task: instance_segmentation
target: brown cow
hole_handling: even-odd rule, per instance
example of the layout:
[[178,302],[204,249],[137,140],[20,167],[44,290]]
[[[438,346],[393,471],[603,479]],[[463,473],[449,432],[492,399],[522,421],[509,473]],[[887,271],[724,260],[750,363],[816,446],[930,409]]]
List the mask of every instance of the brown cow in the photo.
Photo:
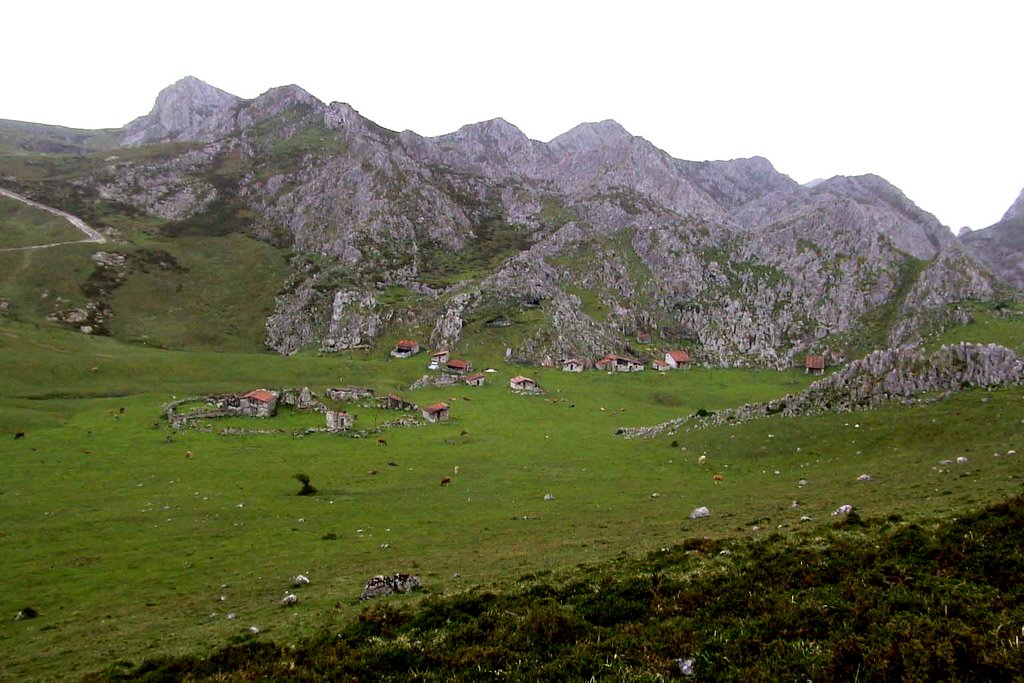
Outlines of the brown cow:
[[724,479],[724,475],[723,475],[719,473],[713,476],[713,479],[716,484],[720,483],[725,480]]
[[185,458],[187,459],[191,459],[193,458],[193,454],[191,450],[187,450],[185,454]]
[[387,446],[388,444],[386,439],[382,438],[377,438],[376,441],[376,445],[381,446]]
[[444,487],[451,483],[452,479],[452,478],[448,476],[441,478],[440,486]]

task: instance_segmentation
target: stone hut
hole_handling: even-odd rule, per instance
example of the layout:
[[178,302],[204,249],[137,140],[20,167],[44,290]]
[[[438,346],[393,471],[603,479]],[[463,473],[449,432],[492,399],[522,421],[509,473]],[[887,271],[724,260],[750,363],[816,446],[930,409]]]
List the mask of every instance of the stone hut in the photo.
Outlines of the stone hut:
[[328,410],[325,414],[327,429],[332,432],[345,431],[352,428],[354,421],[353,415],[344,411],[332,411]]
[[449,406],[444,403],[438,403],[427,407],[422,410],[422,416],[427,420],[431,422],[445,422],[449,421]]
[[691,363],[691,359],[687,351],[683,350],[673,350],[666,352],[664,362],[673,369],[688,368]]
[[402,339],[397,342],[395,347],[391,352],[391,356],[398,358],[408,358],[420,352],[420,345],[415,340]]
[[447,363],[450,357],[450,354],[448,350],[438,350],[431,355],[431,359],[429,365],[430,369],[436,369]]
[[472,371],[473,367],[471,361],[456,359],[451,359],[446,364],[445,371],[450,373],[462,375]]
[[644,370],[644,364],[638,360],[631,358],[610,354],[595,363],[595,367],[602,370],[621,372],[635,372]]
[[395,394],[390,394],[383,399],[381,407],[385,409],[396,410],[416,410],[417,407],[415,403],[406,400]]
[[650,344],[652,340],[652,336],[649,332],[641,331],[636,332],[636,339],[638,343],[645,344]]
[[265,389],[257,389],[242,395],[239,399],[239,411],[241,414],[255,417],[271,417],[275,415],[276,411],[278,396],[276,392]]
[[582,372],[584,368],[584,363],[582,359],[574,358],[563,361],[562,366],[562,371],[567,372]]
[[652,368],[657,371],[664,372],[673,368],[668,362],[657,359],[652,360]]
[[472,386],[483,386],[486,382],[486,376],[482,373],[472,373],[474,374],[467,375],[464,379],[465,384]]
[[530,378],[522,376],[517,376],[510,379],[509,387],[513,390],[527,392],[540,392],[540,385],[534,380]]
[[805,374],[823,374],[826,366],[824,355],[807,355],[805,359]]

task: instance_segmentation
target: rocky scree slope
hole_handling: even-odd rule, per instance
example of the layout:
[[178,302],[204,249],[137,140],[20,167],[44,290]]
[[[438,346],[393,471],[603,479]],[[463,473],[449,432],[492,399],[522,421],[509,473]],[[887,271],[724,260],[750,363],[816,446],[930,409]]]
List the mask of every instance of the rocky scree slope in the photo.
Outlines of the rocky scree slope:
[[385,130],[343,103],[324,104],[297,86],[277,87],[252,100],[242,100],[191,77],[162,90],[152,111],[120,130],[119,144],[156,150],[150,155],[116,157],[77,183],[96,188],[100,197],[172,222],[169,231],[219,233],[240,230],[295,251],[292,276],[283,286],[267,326],[267,346],[284,354],[312,345],[329,352],[374,345],[383,337],[417,333],[435,346],[449,345],[497,320],[508,326],[502,340],[520,360],[625,352],[644,355],[654,347],[632,348],[629,342],[635,330],[654,332],[656,347],[687,345],[704,364],[787,366],[804,351],[911,342],[959,301],[991,298],[998,285],[931,214],[920,210],[894,186],[875,176],[839,177],[803,188],[761,158],[704,162],[679,161],[613,121],[582,124],[547,143],[532,140],[502,118],[475,124],[436,138]]

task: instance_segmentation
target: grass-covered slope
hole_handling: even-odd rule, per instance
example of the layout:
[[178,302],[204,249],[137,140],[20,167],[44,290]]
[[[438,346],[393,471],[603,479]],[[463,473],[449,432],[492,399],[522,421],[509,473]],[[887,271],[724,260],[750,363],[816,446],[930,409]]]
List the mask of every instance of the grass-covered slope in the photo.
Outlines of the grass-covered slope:
[[65,219],[6,196],[0,196],[0,249],[48,244],[80,240],[84,236]]
[[1017,496],[982,511],[937,524],[904,524],[897,515],[864,521],[855,513],[821,530],[795,538],[774,534],[759,540],[740,541],[693,538],[633,560],[588,565],[544,578],[523,577],[510,591],[480,589],[448,596],[432,596],[414,606],[387,601],[294,646],[245,636],[209,655],[152,659],[135,668],[114,666],[91,680],[250,680],[259,678],[312,681],[359,680],[660,680],[680,676],[684,665],[700,680],[1019,680],[1024,674],[1024,587],[1024,499]]
[[[40,612],[35,620],[0,620],[0,647],[7,655],[0,679],[56,678],[158,655],[203,656],[256,624],[264,637],[283,644],[315,636],[325,627],[345,630],[362,607],[356,598],[370,575],[403,571],[419,574],[429,596],[459,594],[481,585],[501,595],[516,593],[515,577],[553,572],[572,581],[571,567],[640,555],[705,537],[740,546],[778,533],[797,545],[826,532],[836,506],[851,502],[867,520],[899,516],[923,524],[963,514],[1020,492],[1024,463],[1007,452],[1024,444],[1020,413],[1024,389],[966,392],[941,402],[848,415],[769,420],[644,440],[624,440],[613,431],[679,415],[779,397],[807,385],[802,374],[738,370],[614,375],[529,368],[549,394],[535,397],[509,394],[507,380],[525,369],[495,360],[489,386],[404,391],[424,371],[425,355],[407,360],[166,351],[24,324],[2,323],[0,351],[8,362],[0,389],[0,456],[6,467],[0,487],[0,568],[5,578],[0,613],[12,615],[27,605]],[[316,434],[295,438],[293,431],[323,425],[322,415],[284,410],[272,420],[234,418],[208,430],[169,434],[158,407],[173,396],[306,384],[314,388],[351,384],[397,392],[422,405],[444,400],[453,407],[450,424],[385,429],[386,447],[369,438]],[[372,429],[396,414],[349,404],[359,429]],[[298,572],[312,577],[294,610],[277,603]],[[306,473],[321,493],[299,498],[294,474]],[[220,436],[227,424],[280,433]],[[712,517],[690,522],[692,508],[710,506]],[[939,461],[960,456],[969,462],[947,466]],[[598,625],[602,616],[579,617]]]

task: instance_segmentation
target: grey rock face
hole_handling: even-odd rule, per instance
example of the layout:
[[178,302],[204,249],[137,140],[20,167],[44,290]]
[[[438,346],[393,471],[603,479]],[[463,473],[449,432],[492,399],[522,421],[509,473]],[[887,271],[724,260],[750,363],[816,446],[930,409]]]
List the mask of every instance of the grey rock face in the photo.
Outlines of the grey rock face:
[[360,596],[360,600],[369,599],[395,593],[405,593],[413,590],[421,585],[418,577],[402,573],[391,575],[378,575],[369,579]]
[[211,86],[196,78],[189,76],[160,91],[152,112],[129,123],[123,130],[121,141],[122,145],[133,146],[151,142],[172,140],[185,141],[207,141],[220,137],[234,129],[235,114],[242,100],[235,96]]
[[968,253],[984,263],[995,273],[1018,289],[1024,289],[1024,189],[999,222],[987,228],[960,235],[960,241]]
[[1024,189],[1023,189],[1015,201],[1005,213],[1001,219],[1001,222],[1007,221],[1021,217],[1024,217]]
[[[427,325],[432,344],[454,344],[478,315],[498,313],[513,322],[521,312],[541,311],[529,334],[519,335],[511,356],[520,360],[627,352],[632,329],[659,330],[666,341],[691,343],[705,364],[788,366],[804,351],[850,331],[870,312],[894,303],[900,312],[889,342],[915,341],[936,311],[952,302],[993,296],[993,280],[935,219],[878,176],[838,177],[801,187],[762,158],[699,162],[677,160],[612,121],[582,124],[547,143],[532,140],[503,118],[481,122],[435,138],[384,130],[343,102],[325,105],[297,86],[275,88],[247,102],[190,78],[163,91],[153,112],[125,127],[124,144],[171,140],[208,142],[149,160],[115,162],[92,178],[102,196],[178,222],[227,203],[252,216],[252,235],[285,244],[300,256],[268,322],[267,346],[285,354],[313,344],[328,352],[365,345],[403,325]],[[377,293],[396,286],[415,294],[396,306],[380,306]],[[322,261],[311,270],[306,255]]]

